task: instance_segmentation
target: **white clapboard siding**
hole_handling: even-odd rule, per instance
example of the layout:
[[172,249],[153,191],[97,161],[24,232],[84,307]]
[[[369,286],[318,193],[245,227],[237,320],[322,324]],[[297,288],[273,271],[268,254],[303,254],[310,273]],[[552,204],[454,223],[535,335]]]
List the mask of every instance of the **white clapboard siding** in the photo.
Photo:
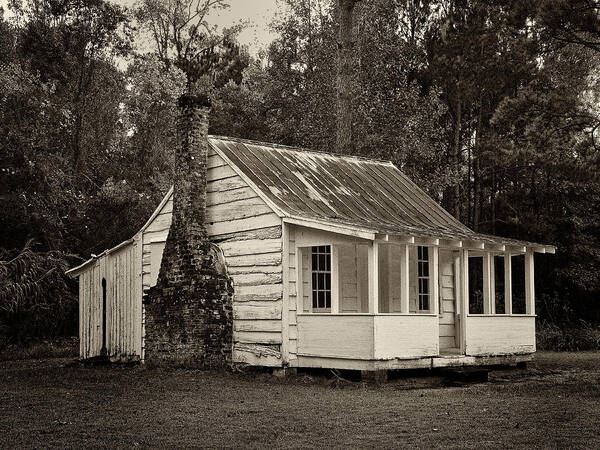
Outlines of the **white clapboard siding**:
[[436,316],[415,314],[416,315],[386,315],[374,316],[375,329],[375,359],[405,358],[429,356],[436,356],[439,350],[438,337],[438,322]]
[[298,355],[338,358],[367,359],[372,359],[374,355],[374,329],[373,316],[345,315],[334,316],[305,314],[298,317],[298,332],[299,336],[298,347]]
[[[207,183],[207,230],[212,240],[217,243],[224,253],[229,273],[232,277],[234,285],[234,361],[273,366],[275,361],[281,366],[281,354],[274,354],[280,351],[283,284],[281,221],[247,183],[215,152],[211,151],[208,158]],[[142,260],[142,288],[147,289],[156,284],[163,250],[172,218],[172,199],[170,197],[144,232]],[[252,345],[261,346],[257,351],[252,351]],[[265,345],[269,345],[267,353]]]
[[489,355],[526,354],[535,352],[535,316],[476,316],[472,315],[467,317],[466,350],[466,354],[470,356]]

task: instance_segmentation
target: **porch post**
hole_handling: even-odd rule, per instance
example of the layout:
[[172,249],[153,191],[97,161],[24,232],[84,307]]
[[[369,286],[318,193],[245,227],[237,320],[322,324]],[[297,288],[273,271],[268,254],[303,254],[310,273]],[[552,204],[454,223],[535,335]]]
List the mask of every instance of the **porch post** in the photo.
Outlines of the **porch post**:
[[410,309],[409,302],[409,276],[409,246],[406,244],[401,245],[400,264],[401,298],[401,313],[408,314]]
[[378,314],[379,299],[378,301],[379,293],[379,284],[378,286],[379,278],[379,271],[378,243],[373,240],[369,249],[368,258],[368,262],[369,302],[369,313]]
[[304,313],[303,282],[303,260],[302,256],[303,250],[301,247],[296,247],[296,300],[297,306],[296,304],[297,313]]
[[462,352],[466,353],[467,320],[467,316],[469,312],[469,263],[468,259],[469,252],[465,248],[461,253],[461,282],[460,321],[460,330],[461,340],[460,347]]
[[491,297],[490,312],[492,314],[496,314],[496,301],[495,299],[496,295],[495,266],[495,255],[491,253],[490,262],[490,299]]
[[432,255],[430,268],[431,280],[432,284],[431,289],[433,307],[431,308],[433,313],[437,315],[439,314],[439,251],[439,247],[434,246],[429,248],[433,249],[432,250]]
[[491,281],[490,277],[491,271],[490,252],[484,251],[483,256],[483,314],[491,314]]
[[505,287],[505,291],[504,295],[505,299],[505,314],[512,314],[512,270],[511,255],[510,251],[507,251],[504,256],[504,263],[505,281],[504,285]]
[[331,248],[331,314],[339,314],[339,299],[341,287],[339,276],[339,247],[336,245],[332,245]]
[[534,274],[534,255],[533,251],[528,247],[525,254],[525,286],[526,308],[526,314],[531,315],[535,315],[535,297]]

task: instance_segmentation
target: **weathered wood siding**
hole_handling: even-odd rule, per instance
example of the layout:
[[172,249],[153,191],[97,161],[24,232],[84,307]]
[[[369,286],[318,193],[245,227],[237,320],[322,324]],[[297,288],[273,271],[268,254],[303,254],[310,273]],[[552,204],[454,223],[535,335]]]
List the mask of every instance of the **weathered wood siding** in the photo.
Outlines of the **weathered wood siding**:
[[439,341],[440,349],[457,348],[458,346],[456,328],[456,304],[455,279],[454,254],[450,251],[441,250],[439,254],[439,278],[440,288],[439,292],[440,298],[439,323]]
[[298,292],[297,266],[298,262],[296,250],[296,233],[297,227],[291,225],[285,224],[287,231],[288,247],[287,245],[288,257],[285,262],[288,267],[283,269],[288,271],[287,284],[288,332],[287,340],[288,338],[287,354],[282,355],[289,363],[293,365],[297,359],[298,335],[297,321],[298,313],[303,312],[298,310]]
[[505,355],[535,352],[535,316],[495,316],[491,315],[479,316],[469,315],[467,319],[466,334],[466,355],[472,356],[483,355]]
[[140,266],[137,260],[139,242],[135,241],[99,258],[95,263],[81,273],[79,277],[80,321],[80,357],[84,359],[100,355],[102,347],[103,299],[102,279],[106,279],[106,344],[107,354],[114,360],[128,360],[141,357],[142,342],[141,297],[139,273]]
[[100,261],[88,266],[79,276],[79,327],[80,349],[80,359],[86,359],[100,355],[102,344],[102,294]]
[[[234,361],[256,365],[277,366],[281,365],[283,277],[282,256],[282,221],[245,181],[215,152],[211,151],[208,158],[207,185],[207,229],[212,241],[218,244],[224,253],[229,272],[234,281]],[[172,202],[171,197],[143,233],[143,288],[147,289],[156,284],[163,249],[171,222]]]

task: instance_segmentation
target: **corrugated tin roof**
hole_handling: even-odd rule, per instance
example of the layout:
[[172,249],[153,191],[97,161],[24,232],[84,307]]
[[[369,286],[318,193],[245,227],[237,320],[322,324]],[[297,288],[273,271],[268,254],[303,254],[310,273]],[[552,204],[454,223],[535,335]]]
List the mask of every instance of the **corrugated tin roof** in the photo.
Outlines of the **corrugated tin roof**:
[[539,245],[527,242],[475,233],[445,210],[389,161],[382,161],[350,156],[344,156],[234,138],[210,136],[209,141],[214,148],[219,151],[245,175],[279,211],[285,217],[309,219],[374,230],[379,233],[398,234],[410,234],[451,239],[468,239],[500,244],[519,245]]

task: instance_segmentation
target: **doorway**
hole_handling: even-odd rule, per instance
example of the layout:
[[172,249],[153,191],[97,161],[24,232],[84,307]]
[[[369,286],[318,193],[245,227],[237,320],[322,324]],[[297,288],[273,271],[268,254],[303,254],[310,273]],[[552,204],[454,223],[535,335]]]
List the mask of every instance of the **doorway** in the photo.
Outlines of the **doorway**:
[[440,354],[444,353],[451,354],[459,353],[459,328],[457,318],[457,293],[458,279],[457,275],[458,269],[459,253],[455,251],[440,249],[439,254],[439,340]]
[[102,341],[101,356],[107,356],[107,283],[105,277],[102,280]]

